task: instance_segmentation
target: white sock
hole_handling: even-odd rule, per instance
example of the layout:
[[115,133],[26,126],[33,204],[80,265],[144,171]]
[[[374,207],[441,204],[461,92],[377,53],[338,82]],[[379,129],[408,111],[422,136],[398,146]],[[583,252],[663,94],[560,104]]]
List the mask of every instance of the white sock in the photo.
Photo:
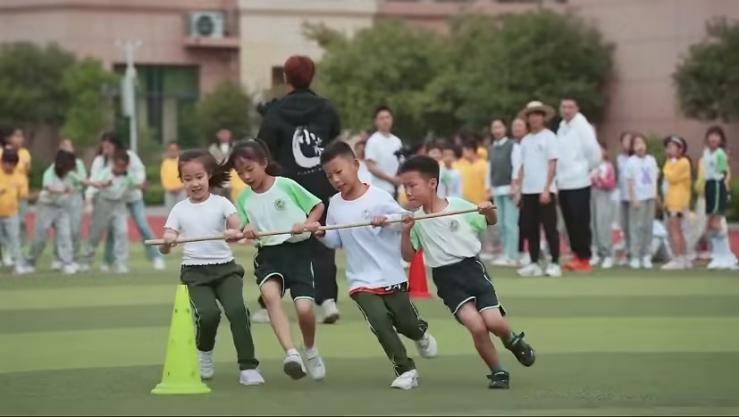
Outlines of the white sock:
[[297,349],[293,348],[287,350],[286,355],[290,356],[291,355],[299,355],[299,353]]
[[306,348],[305,353],[306,357],[311,358],[313,358],[319,356],[319,354],[318,349],[314,346],[310,348]]

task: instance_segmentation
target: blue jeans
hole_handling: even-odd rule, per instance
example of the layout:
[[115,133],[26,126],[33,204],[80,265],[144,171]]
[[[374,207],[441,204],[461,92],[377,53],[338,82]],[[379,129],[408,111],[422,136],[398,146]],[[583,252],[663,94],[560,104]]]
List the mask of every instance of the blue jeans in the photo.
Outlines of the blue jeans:
[[519,230],[518,226],[519,216],[519,209],[516,205],[511,195],[495,195],[494,200],[497,207],[498,221],[497,225],[502,243],[503,243],[504,253],[507,259],[516,261],[518,258],[518,253]]
[[[128,210],[134,221],[141,237],[142,241],[155,238],[147,219],[146,214],[146,208],[143,199],[142,199],[127,203]],[[104,259],[107,264],[112,265],[114,261],[113,246],[113,231],[109,230],[107,235]],[[144,246],[147,254],[147,258],[151,261],[162,256],[155,246]]]

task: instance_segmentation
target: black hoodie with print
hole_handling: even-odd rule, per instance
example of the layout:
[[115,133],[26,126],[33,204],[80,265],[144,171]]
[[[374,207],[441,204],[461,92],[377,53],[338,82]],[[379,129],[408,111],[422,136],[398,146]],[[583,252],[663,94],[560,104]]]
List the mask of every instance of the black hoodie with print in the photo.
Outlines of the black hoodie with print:
[[338,114],[334,107],[327,99],[320,97],[308,89],[297,89],[284,97],[271,103],[264,108],[263,118],[258,137],[266,143],[273,157],[282,167],[282,175],[296,181],[327,204],[330,197],[336,192],[327,180],[320,163],[320,156],[324,148],[340,134],[340,122]]

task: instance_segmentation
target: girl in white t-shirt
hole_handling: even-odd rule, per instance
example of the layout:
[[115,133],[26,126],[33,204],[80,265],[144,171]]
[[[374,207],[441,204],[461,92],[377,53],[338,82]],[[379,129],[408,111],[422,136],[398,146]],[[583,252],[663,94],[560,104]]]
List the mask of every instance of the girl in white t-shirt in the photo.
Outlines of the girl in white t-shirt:
[[653,222],[655,215],[659,170],[655,158],[647,153],[647,140],[642,134],[634,134],[632,141],[632,155],[627,162],[625,176],[628,184],[629,206],[628,223],[630,244],[629,252],[631,259],[629,264],[631,268],[652,268],[651,243],[653,236]]
[[[249,323],[249,314],[242,295],[244,269],[234,262],[233,253],[225,240],[185,243],[180,278],[182,283],[187,285],[194,310],[197,327],[196,344],[199,352],[200,372],[203,379],[211,379],[215,372],[213,349],[221,313],[218,302],[229,320],[240,369],[240,383],[244,385],[262,385],[265,381],[257,368],[259,363],[255,357],[254,346]],[[229,179],[229,169],[224,165],[219,165],[213,156],[205,150],[186,151],[179,157],[178,170],[188,198],[176,204],[170,213],[165,225],[164,237],[165,245],[160,247],[161,254],[168,254],[179,236],[192,237],[223,234],[227,241],[236,241],[244,237],[239,229],[241,222],[236,209],[226,198],[211,193],[211,189],[220,186]]]
[[[323,380],[326,370],[315,343],[316,325],[314,310],[314,282],[309,229],[314,232],[320,225],[319,221],[324,211],[324,206],[320,199],[291,179],[278,176],[279,167],[272,161],[267,147],[260,140],[247,140],[236,145],[229,159],[229,164],[249,187],[237,198],[236,204],[243,226],[244,238],[257,240],[258,252],[254,262],[254,272],[271,324],[279,342],[286,354],[283,364],[284,372],[294,379],[300,379],[308,373],[313,380]],[[305,348],[305,362],[294,344],[287,315],[282,304],[282,297],[289,290],[294,303]],[[259,236],[258,232],[292,230],[288,233],[270,236]]]

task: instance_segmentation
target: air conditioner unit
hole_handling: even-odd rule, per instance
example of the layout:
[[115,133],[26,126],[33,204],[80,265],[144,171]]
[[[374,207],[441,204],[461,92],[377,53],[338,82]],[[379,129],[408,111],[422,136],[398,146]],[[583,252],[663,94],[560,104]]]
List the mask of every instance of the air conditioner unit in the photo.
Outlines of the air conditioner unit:
[[225,34],[225,16],[223,11],[198,11],[190,14],[190,36],[197,38],[223,38]]

